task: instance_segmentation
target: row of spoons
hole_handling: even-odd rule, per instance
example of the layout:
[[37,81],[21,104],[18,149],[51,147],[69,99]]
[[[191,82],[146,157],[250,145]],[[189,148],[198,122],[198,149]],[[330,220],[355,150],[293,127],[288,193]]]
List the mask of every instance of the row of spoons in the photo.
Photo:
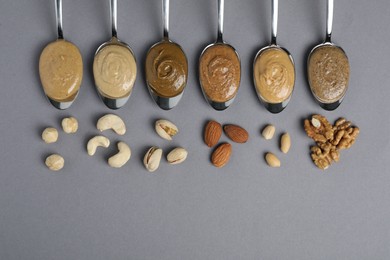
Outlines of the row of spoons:
[[[45,94],[53,106],[59,109],[65,109],[71,106],[78,94],[82,79],[83,64],[80,52],[74,44],[64,39],[62,23],[62,0],[55,0],[58,35],[57,40],[48,44],[44,49],[40,57],[39,66],[40,77]],[[100,45],[95,54],[93,65],[93,71],[96,88],[103,102],[111,109],[118,109],[126,103],[132,92],[137,73],[136,59],[132,50],[129,45],[118,39],[117,32],[117,0],[110,0],[112,31],[112,36],[110,40]],[[145,70],[148,89],[153,99],[162,109],[169,110],[176,106],[182,97],[188,79],[188,64],[186,56],[180,45],[170,40],[169,35],[169,0],[162,0],[163,12],[163,37],[161,41],[153,45],[147,53]],[[202,90],[207,101],[215,110],[223,110],[229,107],[233,102],[239,89],[241,77],[241,63],[237,51],[223,39],[224,6],[224,0],[218,0],[218,32],[216,42],[207,46],[201,54],[199,62],[199,77]],[[258,97],[268,110],[273,113],[279,113],[285,108],[291,98],[295,82],[295,70],[293,58],[288,51],[277,44],[278,6],[278,0],[272,0],[272,35],[270,45],[260,49],[254,60],[253,67],[253,77]],[[308,57],[308,77],[311,90],[318,103],[325,109],[330,110],[336,109],[343,99],[348,88],[349,76],[349,64],[347,56],[342,49],[331,42],[334,0],[328,0],[327,11],[327,30],[325,42],[314,47]]]

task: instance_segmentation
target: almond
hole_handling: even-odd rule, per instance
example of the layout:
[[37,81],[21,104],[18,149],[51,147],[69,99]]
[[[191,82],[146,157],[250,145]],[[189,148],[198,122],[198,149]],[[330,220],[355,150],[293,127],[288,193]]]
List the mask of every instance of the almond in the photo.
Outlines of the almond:
[[248,141],[249,135],[247,131],[243,128],[237,125],[233,125],[232,124],[228,125],[225,125],[224,127],[224,131],[227,136],[233,141],[237,143],[244,143]]
[[228,143],[223,143],[218,146],[212,154],[211,159],[211,163],[212,161],[213,165],[219,168],[220,168],[226,165],[228,162],[230,158],[232,151],[232,146]]
[[204,135],[204,140],[206,144],[208,147],[212,147],[217,144],[222,134],[222,125],[217,122],[213,120],[210,120],[207,124],[205,128]]

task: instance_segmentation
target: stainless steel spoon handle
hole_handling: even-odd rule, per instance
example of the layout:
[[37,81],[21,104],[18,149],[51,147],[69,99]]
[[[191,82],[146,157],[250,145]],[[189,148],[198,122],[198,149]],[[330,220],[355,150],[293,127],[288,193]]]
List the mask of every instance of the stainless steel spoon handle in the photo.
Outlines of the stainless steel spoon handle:
[[56,17],[57,27],[58,35],[58,39],[64,39],[63,35],[63,31],[62,14],[62,0],[55,0],[55,7]]
[[117,0],[110,0],[111,19],[112,27],[112,37],[117,37]]
[[331,38],[333,22],[334,8],[334,0],[328,0],[327,3],[327,22],[326,33],[326,37],[325,41],[327,42],[331,42]]
[[223,42],[223,32],[224,14],[224,0],[218,0],[218,27],[217,42]]
[[162,4],[163,6],[162,10],[163,22],[163,36],[165,40],[169,40],[169,5],[170,1],[168,0],[163,0]]
[[278,20],[278,0],[272,0],[272,28],[271,43],[272,45],[276,45],[277,43],[276,39],[277,39]]

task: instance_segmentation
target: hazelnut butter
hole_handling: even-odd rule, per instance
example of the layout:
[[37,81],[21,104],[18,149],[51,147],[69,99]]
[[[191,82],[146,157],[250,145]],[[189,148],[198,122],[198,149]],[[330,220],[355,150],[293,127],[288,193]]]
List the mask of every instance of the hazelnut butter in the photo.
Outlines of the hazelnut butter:
[[188,67],[186,56],[180,47],[175,43],[164,41],[155,45],[150,49],[146,59],[146,77],[148,84],[153,91],[159,96],[168,98],[176,96],[182,93],[187,83]]
[[331,45],[329,46],[322,46],[317,48],[311,53],[308,64],[308,78],[311,89],[316,98],[323,103],[334,103],[341,99],[344,95],[348,87],[350,73],[350,69],[348,59],[346,55],[342,49],[336,46]]
[[108,44],[98,51],[94,59],[93,68],[93,72],[96,86],[98,87],[100,93],[104,96],[111,98],[118,98],[127,97],[131,93],[136,77],[137,70],[135,59],[129,48],[120,44],[114,44]]
[[291,96],[294,87],[295,77],[295,72],[294,65],[287,52],[279,48],[268,48],[262,51],[255,61],[254,68],[254,78],[257,91],[264,101],[270,103],[281,103],[286,100]]
[[240,62],[238,56],[231,46],[224,44],[216,44],[207,48],[202,55],[199,67],[200,79],[203,90],[208,99],[217,102],[225,102],[233,98],[236,94],[239,88],[241,76]]
[[58,101],[72,101],[78,92],[82,81],[83,69],[82,57],[78,48],[73,44],[65,40],[58,40],[48,44],[41,53],[39,63],[39,71],[40,77],[45,94],[51,99]]

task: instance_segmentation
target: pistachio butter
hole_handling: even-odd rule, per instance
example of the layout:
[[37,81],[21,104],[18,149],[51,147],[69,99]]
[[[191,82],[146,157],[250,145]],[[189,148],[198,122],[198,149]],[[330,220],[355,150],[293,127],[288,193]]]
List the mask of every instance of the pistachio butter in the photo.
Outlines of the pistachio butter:
[[113,43],[105,46],[99,50],[94,59],[93,68],[95,83],[102,95],[111,98],[121,98],[130,95],[133,88],[136,77],[137,70],[135,58],[131,52],[127,47],[120,44]]
[[348,58],[342,49],[336,46],[329,45],[327,46],[321,46],[315,49],[311,54],[308,63],[308,77],[310,86],[313,93],[320,102],[325,103],[332,103],[336,102],[342,98],[347,90],[350,76],[350,68]]
[[238,56],[231,46],[224,44],[216,44],[207,48],[202,55],[199,67],[200,79],[203,90],[208,99],[217,102],[225,102],[233,98],[236,94],[239,88],[241,76],[240,62]]
[[254,78],[257,91],[265,102],[272,103],[281,103],[286,100],[291,96],[294,87],[295,77],[295,72],[294,65],[287,52],[279,48],[269,48],[262,51],[255,61],[254,68]]
[[150,49],[146,59],[145,69],[146,71],[146,78],[150,87],[158,96],[167,97],[167,98],[176,96],[182,93],[187,83],[188,67],[186,56],[182,50],[177,44],[168,41],[164,41],[155,45]]
[[71,42],[61,39],[50,43],[45,47],[40,56],[39,65],[39,72],[41,81],[45,94],[51,99],[57,101],[72,101],[78,92],[82,81],[83,71],[83,66],[82,57],[78,48]]

